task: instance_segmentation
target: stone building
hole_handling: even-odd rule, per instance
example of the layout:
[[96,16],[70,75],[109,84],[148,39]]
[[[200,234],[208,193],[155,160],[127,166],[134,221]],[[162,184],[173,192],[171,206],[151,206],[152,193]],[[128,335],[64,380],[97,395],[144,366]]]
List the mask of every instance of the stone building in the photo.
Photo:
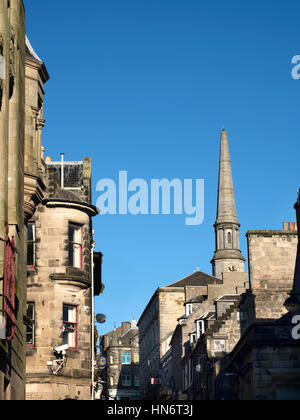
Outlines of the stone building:
[[136,321],[130,322],[123,322],[121,327],[115,329],[111,332],[105,335],[100,337],[100,341],[101,355],[105,357],[106,361],[106,365],[104,369],[100,370],[100,377],[104,385],[102,393],[103,397],[108,400],[139,400],[140,396],[139,383],[140,385],[139,372],[139,332]]
[[[300,336],[299,331],[300,311],[300,191],[295,207],[297,215],[298,244],[295,240],[295,230],[290,223],[290,234],[288,235],[285,227],[284,237],[276,232],[270,235],[266,241],[266,231],[261,234],[266,246],[266,254],[262,255],[263,244],[255,242],[259,250],[257,254],[258,260],[254,262],[253,273],[257,275],[256,280],[260,280],[265,286],[265,297],[266,303],[265,320],[261,318],[265,314],[261,307],[264,297],[260,282],[258,288],[254,287],[255,298],[258,303],[258,318],[247,330],[230,355],[226,368],[227,375],[231,377],[232,398],[238,400],[300,400]],[[286,313],[279,318],[278,315],[283,311],[279,306],[284,296],[286,297],[284,304]],[[293,288],[288,298],[285,292],[288,287]],[[290,266],[295,267],[294,275],[290,276]],[[297,252],[296,265],[294,263],[296,251]],[[275,244],[271,239],[276,237]],[[274,294],[277,288],[278,297]],[[271,319],[277,316],[277,320]],[[270,248],[274,251],[269,253]],[[264,265],[262,259],[266,260]],[[279,272],[275,272],[277,267]]]
[[25,335],[24,316],[26,312],[26,252],[27,222],[43,198],[44,184],[42,179],[40,158],[41,148],[41,129],[44,124],[43,115],[43,85],[49,78],[45,65],[37,57],[25,35],[25,12],[22,0],[0,0],[0,167],[1,171],[0,184],[0,311],[1,323],[0,360],[0,400],[6,399],[19,400],[25,398]]
[[[204,326],[197,342],[184,356],[181,363],[187,379],[184,388],[188,399],[208,400],[233,399],[280,399],[287,398],[291,389],[290,397],[297,393],[297,374],[299,380],[298,344],[291,336],[292,325],[287,323],[287,314],[278,322],[279,317],[287,312],[283,306],[293,285],[294,271],[297,247],[297,229],[290,223],[290,230],[286,230],[286,223],[283,231],[251,231],[247,233],[250,277],[250,288],[241,295],[223,296],[216,300],[214,314]],[[190,370],[191,376],[187,375]]]
[[[248,274],[244,272],[244,259],[239,248],[239,231],[240,225],[237,218],[227,134],[224,129],[221,134],[220,162],[218,196],[217,219],[215,224],[216,250],[212,261],[213,271],[213,276],[198,271],[178,282],[157,290],[147,306],[139,321],[140,337],[141,393],[143,399],[186,399],[187,394],[186,385],[184,385],[184,374],[186,367],[182,365],[182,360],[195,344],[200,335],[199,326],[203,324],[206,318],[215,317],[215,301],[226,294],[238,296],[246,291],[249,287]],[[191,370],[191,365],[187,368]]]
[[[91,203],[91,159],[86,158],[81,162],[53,162],[47,157],[45,162],[42,161],[42,169],[46,186],[45,197],[29,222],[28,237],[27,271],[28,275],[27,294],[27,316],[32,322],[28,323],[26,341],[26,395],[28,400],[59,400],[70,399],[87,400],[91,398],[92,322],[92,271],[99,273],[99,268],[94,264],[100,260],[94,258],[94,250],[92,228],[92,218],[98,214],[98,210]],[[94,278],[96,289],[100,290],[99,283],[101,278]]]
[[164,287],[158,288],[152,297],[140,318],[138,324],[139,328],[140,356],[140,377],[141,399],[161,399],[160,391],[163,386],[162,379],[161,363],[165,356],[169,351],[171,339],[179,317],[181,317],[185,302],[187,296],[191,297],[200,292],[201,288],[206,289],[211,285],[221,283],[221,280],[215,278],[199,271],[196,272],[185,278],[173,284]]

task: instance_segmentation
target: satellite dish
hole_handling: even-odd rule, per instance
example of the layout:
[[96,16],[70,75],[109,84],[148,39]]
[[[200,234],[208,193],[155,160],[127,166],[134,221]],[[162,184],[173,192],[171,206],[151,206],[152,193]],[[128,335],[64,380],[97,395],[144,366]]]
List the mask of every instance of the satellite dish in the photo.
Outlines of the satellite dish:
[[102,324],[106,322],[107,318],[104,314],[97,314],[96,317],[96,321],[100,324]]

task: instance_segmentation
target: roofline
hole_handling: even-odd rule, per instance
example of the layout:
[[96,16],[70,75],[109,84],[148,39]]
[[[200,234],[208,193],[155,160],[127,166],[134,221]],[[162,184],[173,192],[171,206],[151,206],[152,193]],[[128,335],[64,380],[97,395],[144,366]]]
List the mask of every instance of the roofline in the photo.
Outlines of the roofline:
[[[164,287],[171,287],[169,286],[178,287],[185,287],[183,286],[176,286],[174,285],[182,281],[187,279],[193,275],[197,273],[200,273],[205,275],[215,280],[221,280],[216,277],[212,276],[200,270],[197,270],[192,273],[179,280],[174,283],[174,282],[169,285],[168,285]],[[185,285],[188,286],[194,286],[192,285]]]
[[292,231],[274,230],[251,230],[246,233],[246,237],[247,237],[251,235],[281,235],[296,235],[299,233],[296,231]]

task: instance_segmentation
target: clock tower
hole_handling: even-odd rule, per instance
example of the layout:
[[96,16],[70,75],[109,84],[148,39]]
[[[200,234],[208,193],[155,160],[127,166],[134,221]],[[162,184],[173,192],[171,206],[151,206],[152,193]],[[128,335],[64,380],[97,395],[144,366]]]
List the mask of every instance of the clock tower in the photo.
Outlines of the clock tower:
[[211,261],[213,269],[213,275],[221,280],[224,272],[244,272],[245,258],[241,255],[239,240],[239,233],[240,225],[236,213],[236,208],[230,158],[227,133],[224,129],[221,134],[221,145],[219,171],[218,202],[217,209],[217,218],[214,226],[216,239],[216,249],[213,260]]

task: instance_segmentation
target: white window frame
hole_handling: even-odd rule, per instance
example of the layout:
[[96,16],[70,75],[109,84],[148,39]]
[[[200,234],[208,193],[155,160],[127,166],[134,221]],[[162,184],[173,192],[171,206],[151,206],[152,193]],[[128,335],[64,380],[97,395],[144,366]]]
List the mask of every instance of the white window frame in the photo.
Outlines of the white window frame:
[[[84,226],[75,224],[76,223],[69,222],[68,229],[69,229],[68,233],[69,247],[69,266],[75,268],[82,269],[83,239],[83,227]],[[74,237],[70,239],[70,228],[74,228]],[[73,256],[72,260],[71,262],[70,250],[72,246]]]
[[191,304],[186,304],[186,316],[190,316],[193,312],[193,305]]
[[196,331],[197,339],[199,339],[201,335],[205,333],[205,321],[203,320],[197,320],[196,323]]
[[[129,351],[123,351],[121,354],[121,359],[122,365],[130,365],[131,363],[131,352]],[[128,358],[126,362],[125,360],[123,363],[123,357],[126,358]]]
[[[66,336],[64,337],[63,338],[63,344],[68,344],[70,349],[77,349],[77,345],[78,323],[78,307],[73,305],[63,304],[63,333],[68,333],[67,335],[67,340],[64,339]],[[67,310],[67,318],[69,319],[64,319],[64,311]],[[66,330],[70,327],[70,331]],[[73,327],[73,333],[71,329],[72,329]]]

